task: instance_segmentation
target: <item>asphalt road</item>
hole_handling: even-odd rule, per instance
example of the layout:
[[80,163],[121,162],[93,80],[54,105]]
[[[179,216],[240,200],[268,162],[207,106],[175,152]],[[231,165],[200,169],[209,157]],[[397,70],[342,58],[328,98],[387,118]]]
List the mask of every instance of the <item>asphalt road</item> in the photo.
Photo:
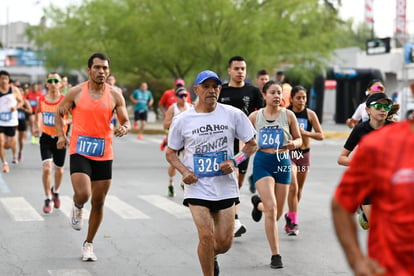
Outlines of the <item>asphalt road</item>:
[[[176,176],[176,198],[167,198],[167,163],[159,147],[162,135],[146,135],[142,141],[131,134],[126,137],[114,139],[115,155],[113,170],[113,181],[106,204],[104,220],[94,242],[95,252],[99,261],[92,263],[81,262],[81,246],[86,234],[86,227],[78,232],[70,227],[68,218],[71,203],[72,189],[67,170],[61,190],[62,204],[61,208],[48,215],[42,213],[44,196],[41,181],[41,163],[38,145],[26,144],[23,163],[12,165],[9,174],[0,174],[0,275],[53,275],[59,276],[78,275],[82,276],[93,275],[201,275],[197,254],[197,233],[188,209],[182,205],[183,194],[178,185],[180,181]],[[269,268],[271,254],[265,237],[263,221],[256,223],[250,218],[251,206],[250,199],[251,195],[246,182],[241,191],[240,220],[247,226],[247,234],[235,239],[232,248],[224,255],[218,256],[222,275],[351,275],[333,231],[329,205],[333,190],[344,170],[335,163],[344,142],[344,139],[328,139],[320,142],[312,141],[312,166],[304,191],[299,217],[300,235],[296,237],[288,237],[282,230],[285,221],[279,221],[280,248],[285,268],[277,270]],[[359,229],[363,243],[367,234]]]

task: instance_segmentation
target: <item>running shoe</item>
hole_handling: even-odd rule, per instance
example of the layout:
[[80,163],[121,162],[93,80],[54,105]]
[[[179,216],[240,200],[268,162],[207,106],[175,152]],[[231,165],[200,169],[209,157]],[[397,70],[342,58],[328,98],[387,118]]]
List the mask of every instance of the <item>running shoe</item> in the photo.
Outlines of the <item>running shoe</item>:
[[255,183],[253,181],[253,175],[250,175],[249,179],[248,177],[249,185],[250,192],[254,194],[256,191]]
[[253,205],[252,216],[252,217],[255,222],[259,222],[262,216],[262,210],[261,212],[258,208],[258,205],[261,201],[260,197],[258,195],[254,195],[251,197],[251,201]]
[[19,151],[17,160],[20,162],[24,161],[23,160],[23,156],[21,152],[20,153]]
[[143,136],[140,134],[138,134],[137,137],[139,140],[143,140]]
[[54,208],[60,208],[61,202],[59,197],[59,193],[54,192],[53,188],[51,188],[52,198],[54,204]]
[[45,203],[43,207],[43,212],[46,214],[51,213],[53,212],[54,204],[52,200],[51,199],[47,199],[46,198]]
[[239,219],[235,219],[234,230],[234,237],[241,237],[242,235],[242,234],[246,233],[247,230],[245,226],[241,223]]
[[284,227],[284,228],[285,231],[288,235],[289,233],[293,227],[291,219],[287,216],[287,215],[286,213],[284,217],[286,222],[286,223]]
[[73,204],[71,215],[71,224],[73,229],[79,231],[82,229],[83,223],[83,210],[82,208],[78,208]]
[[31,141],[32,144],[39,144],[39,138],[34,136],[32,136]]
[[3,164],[2,171],[2,172],[7,173],[8,173],[10,169],[9,170],[9,165],[7,164]]
[[97,258],[93,251],[93,244],[85,241],[83,245],[82,252],[82,260],[85,261],[97,261]]
[[297,236],[299,233],[299,229],[298,224],[293,223],[291,219],[285,213],[285,216],[286,224],[284,228],[286,233],[290,236]]
[[214,276],[218,276],[220,271],[219,269],[219,265],[217,260],[217,256],[215,256],[214,259]]
[[18,158],[14,157],[12,160],[13,165],[14,164],[18,164],[19,163]]
[[271,268],[276,269],[283,268],[283,266],[282,259],[280,254],[276,254],[278,255],[272,255],[271,260],[271,265],[270,263]]
[[170,197],[174,197],[175,195],[174,190],[174,186],[172,185],[168,185],[168,196]]
[[362,229],[367,230],[369,229],[368,219],[367,218],[361,206],[360,205],[358,217],[358,221]]
[[290,236],[297,236],[299,233],[299,229],[298,224],[293,224],[292,222],[292,228],[288,229],[287,233],[289,237]]

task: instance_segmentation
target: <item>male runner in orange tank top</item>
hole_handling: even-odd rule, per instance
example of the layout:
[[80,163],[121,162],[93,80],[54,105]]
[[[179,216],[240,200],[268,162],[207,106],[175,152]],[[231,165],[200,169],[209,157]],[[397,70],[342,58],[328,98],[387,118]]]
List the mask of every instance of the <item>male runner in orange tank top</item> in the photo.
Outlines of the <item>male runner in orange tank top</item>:
[[[71,219],[72,227],[76,230],[81,230],[83,222],[83,206],[92,195],[88,232],[83,246],[82,261],[96,261],[97,259],[93,251],[92,243],[103,217],[103,211],[105,198],[111,184],[113,152],[112,145],[112,135],[119,137],[126,135],[130,129],[130,125],[124,97],[105,82],[110,72],[110,60],[105,54],[95,53],[89,58],[87,72],[89,76],[89,80],[69,89],[60,105],[56,114],[56,124],[58,131],[58,148],[64,148],[69,144],[71,181],[74,189],[73,204]],[[63,118],[68,112],[72,112],[72,133],[70,139],[70,144],[63,128]],[[110,124],[114,110],[120,123],[116,129],[112,131]]]

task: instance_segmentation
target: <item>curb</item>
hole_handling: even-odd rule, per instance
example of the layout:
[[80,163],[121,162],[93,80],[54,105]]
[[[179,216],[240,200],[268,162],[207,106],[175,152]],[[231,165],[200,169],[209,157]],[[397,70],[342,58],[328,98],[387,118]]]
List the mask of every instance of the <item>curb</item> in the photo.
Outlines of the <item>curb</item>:
[[[144,129],[144,134],[155,135],[161,135],[165,134],[165,131],[162,129]],[[129,132],[132,133],[136,134],[139,132],[135,129],[133,129]]]
[[347,132],[341,131],[343,132],[337,131],[324,131],[324,135],[325,139],[344,139],[348,138],[349,134],[349,132]]

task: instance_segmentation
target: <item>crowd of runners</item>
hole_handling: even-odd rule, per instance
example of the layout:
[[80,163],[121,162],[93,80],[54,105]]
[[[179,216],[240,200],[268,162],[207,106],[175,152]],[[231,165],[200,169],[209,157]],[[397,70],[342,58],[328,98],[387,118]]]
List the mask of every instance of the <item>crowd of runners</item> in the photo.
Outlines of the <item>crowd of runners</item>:
[[[310,166],[311,139],[324,140],[324,133],[316,113],[307,107],[307,90],[301,85],[292,86],[284,80],[284,72],[277,72],[274,79],[263,69],[256,74],[256,85],[247,82],[247,62],[242,56],[234,56],[229,59],[227,72],[229,80],[226,84],[214,71],[206,70],[198,74],[191,89],[197,98],[193,101],[183,79],[175,79],[175,87],[164,92],[159,102],[166,134],[160,147],[170,165],[166,174],[167,194],[171,197],[175,196],[174,183],[177,170],[180,174],[180,186],[184,194],[184,205],[189,207],[199,235],[198,257],[204,275],[219,275],[218,255],[229,251],[234,237],[239,238],[248,230],[239,216],[237,206],[241,203],[239,190],[247,179],[251,193],[252,219],[258,223],[264,216],[264,231],[270,250],[270,267],[276,269],[283,268],[279,239],[278,220],[282,217],[285,222],[283,232],[290,236],[299,236],[299,205]],[[11,171],[5,150],[11,149],[13,164],[23,161],[27,129],[31,136],[30,143],[39,144],[42,163],[42,181],[45,198],[43,212],[47,214],[60,207],[59,189],[62,182],[66,150],[70,157],[70,175],[74,193],[71,220],[72,227],[77,231],[83,228],[83,206],[90,198],[92,207],[89,220],[87,235],[82,246],[82,261],[97,261],[93,248],[93,240],[102,221],[105,198],[111,184],[113,155],[112,138],[127,135],[133,127],[138,131],[137,139],[142,139],[149,108],[155,101],[145,81],[129,97],[134,106],[132,128],[123,93],[115,84],[115,77],[110,74],[110,60],[105,54],[95,53],[88,59],[87,70],[89,80],[70,87],[67,78],[51,71],[42,85],[22,86],[12,80],[8,71],[0,71],[0,154],[3,174]],[[373,80],[367,88],[367,99],[346,123],[353,129],[338,158],[338,163],[353,168],[352,153],[362,138],[370,132],[397,121],[398,106],[385,94],[385,87],[381,80]],[[346,177],[340,184],[333,200],[334,215],[344,218],[346,212],[354,214],[358,209],[360,226],[364,229],[375,228],[377,221],[371,218],[371,213],[377,215],[375,209],[376,195],[364,191],[352,205],[345,186],[350,184]],[[347,253],[346,238],[354,232],[338,230],[339,223],[335,220],[338,236]],[[250,156],[255,156],[251,163],[253,174],[246,179]],[[374,266],[373,271],[379,271],[388,265]],[[351,266],[356,262],[347,255]]]

